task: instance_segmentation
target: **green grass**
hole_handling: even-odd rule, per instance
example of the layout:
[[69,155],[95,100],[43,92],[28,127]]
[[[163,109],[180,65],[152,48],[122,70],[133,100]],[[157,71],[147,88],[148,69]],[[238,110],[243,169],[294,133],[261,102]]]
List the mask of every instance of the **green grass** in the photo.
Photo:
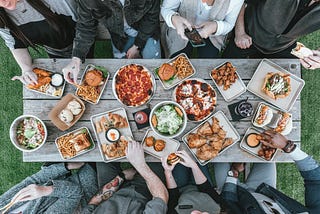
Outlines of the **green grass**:
[[[20,75],[20,70],[10,52],[1,40],[0,45],[1,52],[0,55],[0,70],[1,74],[0,79],[0,132],[0,144],[2,149],[0,151],[0,195],[4,192],[27,176],[37,171],[42,163],[26,163],[22,162],[22,154],[11,145],[9,137],[9,127],[14,118],[22,114],[22,84],[9,80],[15,75]],[[302,146],[303,150],[312,155],[319,160],[320,158],[320,144],[318,141],[320,138],[320,118],[318,109],[320,105],[320,85],[318,80],[320,79],[320,69],[313,71],[302,69],[303,78],[306,83],[301,95],[302,103]],[[301,202],[304,202],[304,192],[303,181],[301,177],[293,164],[278,164],[278,189]],[[95,54],[96,58],[108,58],[112,57],[110,43],[98,41],[96,45]],[[301,39],[304,44],[313,49],[320,48],[320,30]],[[37,53],[33,51],[33,57],[46,57],[45,52]]]

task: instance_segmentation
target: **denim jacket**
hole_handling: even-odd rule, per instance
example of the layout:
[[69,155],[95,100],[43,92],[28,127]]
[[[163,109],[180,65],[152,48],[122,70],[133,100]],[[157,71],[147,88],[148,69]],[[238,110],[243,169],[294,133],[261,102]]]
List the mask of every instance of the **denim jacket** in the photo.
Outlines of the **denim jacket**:
[[76,27],[76,36],[74,40],[73,55],[74,56],[84,60],[86,54],[93,43],[97,34],[97,26],[100,21],[109,31],[113,43],[117,49],[122,50],[127,40],[124,30],[124,23],[123,16],[125,16],[128,25],[139,31],[134,43],[141,51],[143,49],[146,43],[147,39],[151,37],[157,40],[160,38],[160,23],[159,19],[160,9],[160,0],[126,0],[123,8],[119,0],[93,0],[89,1],[83,0],[78,0],[78,8],[77,10],[79,18]]

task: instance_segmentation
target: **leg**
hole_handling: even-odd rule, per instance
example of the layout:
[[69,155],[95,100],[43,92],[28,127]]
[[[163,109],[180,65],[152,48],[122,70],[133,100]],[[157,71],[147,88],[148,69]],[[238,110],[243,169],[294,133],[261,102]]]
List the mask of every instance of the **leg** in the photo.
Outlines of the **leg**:
[[227,172],[229,171],[231,166],[230,163],[213,163],[214,169],[215,179],[218,193],[219,192],[221,192],[224,184],[226,180],[227,176]]
[[190,177],[192,176],[191,171],[190,169],[186,167],[181,164],[177,164],[174,169],[173,172],[173,176],[176,182],[178,187],[182,187],[185,186],[191,182]]
[[232,36],[229,41],[223,53],[222,57],[225,58],[262,58],[262,56],[260,52],[255,48],[253,44],[248,48],[246,49],[241,49],[237,47],[234,41],[234,36]]
[[255,191],[258,186],[262,183],[265,183],[272,187],[276,188],[276,167],[275,163],[255,163],[252,168],[247,180],[245,183],[250,191]]
[[192,58],[193,47],[192,46],[190,43],[191,42],[188,42],[186,47],[183,49],[179,51],[178,51],[170,56],[170,58],[173,58],[181,53],[185,53],[188,57],[188,58]]
[[141,53],[143,59],[160,59],[161,57],[161,53],[160,40],[154,40],[154,39],[150,37],[147,41],[145,46]]
[[106,163],[101,162],[97,162],[96,166],[97,170],[97,177],[99,190],[103,185],[109,182],[121,172],[122,170],[120,166],[120,162]]
[[120,58],[126,58],[126,53],[129,48],[134,44],[134,39],[136,38],[132,37],[128,37],[127,43],[125,45],[122,52],[116,48],[112,42],[113,41],[111,41],[113,52],[114,58],[122,59]]
[[196,48],[198,49],[198,58],[219,58],[219,50],[213,45],[209,39],[205,39],[206,45],[202,47],[200,47]]

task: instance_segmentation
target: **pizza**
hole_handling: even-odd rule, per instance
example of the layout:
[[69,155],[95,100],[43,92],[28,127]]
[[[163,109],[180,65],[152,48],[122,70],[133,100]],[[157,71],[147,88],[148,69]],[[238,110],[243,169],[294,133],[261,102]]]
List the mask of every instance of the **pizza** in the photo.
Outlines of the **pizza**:
[[175,91],[175,98],[176,102],[182,106],[186,112],[188,119],[192,121],[200,121],[204,119],[208,116],[214,111],[216,103],[216,94],[213,88],[207,83],[203,80],[195,79],[186,80],[179,85],[177,87]]
[[139,106],[146,103],[151,97],[153,93],[153,86],[152,77],[148,70],[143,66],[135,64],[130,64],[120,68],[115,77],[115,83],[114,85],[117,98],[126,106]]

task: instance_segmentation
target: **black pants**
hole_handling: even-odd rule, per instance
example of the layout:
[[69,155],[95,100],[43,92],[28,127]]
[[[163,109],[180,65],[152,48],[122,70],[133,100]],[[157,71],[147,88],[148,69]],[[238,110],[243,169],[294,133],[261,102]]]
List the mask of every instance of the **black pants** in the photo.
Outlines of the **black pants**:
[[[196,58],[219,58],[219,50],[214,46],[213,45],[209,39],[205,39],[206,45],[201,47],[197,47],[198,57]],[[171,55],[170,58],[172,58],[176,56],[181,53],[185,53],[189,58],[193,58],[192,55],[194,47],[188,42],[186,47],[183,49]]]
[[295,43],[286,49],[277,53],[271,54],[265,54],[261,52],[252,44],[249,48],[245,49],[238,48],[235,43],[234,40],[234,36],[232,36],[226,48],[223,53],[222,57],[225,58],[273,58],[296,58],[294,55],[290,54],[291,50],[297,45]]

